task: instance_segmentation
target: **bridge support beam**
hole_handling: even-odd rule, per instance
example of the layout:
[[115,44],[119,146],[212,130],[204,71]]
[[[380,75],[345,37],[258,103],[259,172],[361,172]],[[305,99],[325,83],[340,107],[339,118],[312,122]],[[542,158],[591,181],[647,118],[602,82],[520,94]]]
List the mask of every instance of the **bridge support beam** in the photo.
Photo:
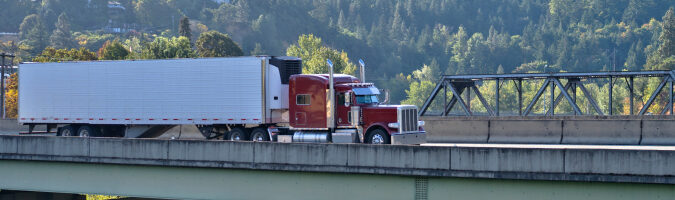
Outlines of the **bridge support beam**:
[[560,181],[539,181],[517,180],[399,176],[327,173],[290,172],[251,170],[144,166],[136,165],[89,164],[76,163],[0,160],[0,188],[20,190],[115,195],[154,198],[187,199],[334,199],[342,200],[347,199],[499,199],[503,200],[536,198],[537,199],[612,199],[616,200],[631,199],[656,199],[675,196],[675,192],[672,185],[638,184],[632,183],[599,183]]

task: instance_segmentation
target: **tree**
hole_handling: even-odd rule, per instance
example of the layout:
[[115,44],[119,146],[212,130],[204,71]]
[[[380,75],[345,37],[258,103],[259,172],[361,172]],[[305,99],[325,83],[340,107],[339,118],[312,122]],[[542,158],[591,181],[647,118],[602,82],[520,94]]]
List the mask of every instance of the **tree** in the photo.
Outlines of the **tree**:
[[302,59],[303,73],[312,74],[328,73],[329,71],[326,60],[329,59],[333,62],[335,72],[346,74],[355,75],[356,67],[354,63],[350,62],[347,53],[343,51],[338,51],[322,45],[322,39],[311,34],[307,35],[304,34],[298,37],[298,43],[288,47],[285,55],[298,57]]
[[32,54],[37,54],[43,49],[47,46],[48,41],[48,37],[46,31],[46,29],[41,18],[37,14],[33,14],[25,17],[19,28],[19,36],[21,40],[21,44],[27,45],[29,49],[27,50]]
[[112,42],[110,41],[106,41],[106,42],[97,52],[100,60],[122,60],[126,58],[131,53],[117,40],[113,40]]
[[663,29],[661,34],[659,38],[660,44],[660,48],[659,46],[658,52],[663,58],[667,58],[671,56],[675,56],[675,10],[672,6],[666,13],[663,17],[662,25]]
[[[654,43],[651,47],[646,47],[648,52],[652,49],[650,53],[645,67],[649,69],[668,69],[670,70],[675,69],[675,9],[671,7],[662,18],[663,20],[661,23],[662,30],[660,35],[658,39]],[[653,49],[657,45],[659,46],[654,52]]]
[[243,51],[240,46],[236,43],[226,34],[221,33],[217,31],[209,31],[200,35],[196,42],[197,51],[200,57],[222,57],[239,56],[243,56]]
[[63,14],[59,15],[58,19],[55,25],[55,29],[50,37],[51,46],[55,47],[56,48],[73,48],[75,45],[74,40],[71,33],[70,24],[69,20],[66,14],[62,13]]
[[[406,90],[407,98],[401,102],[404,104],[411,104],[416,106],[421,107],[425,100],[431,93],[434,88],[436,83],[440,77],[440,70],[437,61],[433,59],[430,65],[424,64],[421,69],[416,70],[412,72],[412,78],[410,82],[409,89]],[[440,106],[436,105],[432,105],[432,110]]]
[[35,62],[50,62],[73,61],[82,61],[97,60],[96,54],[83,47],[79,49],[69,49],[71,50],[63,49],[56,49],[52,47],[48,47],[43,50],[44,51],[32,60]]
[[[177,10],[169,6],[166,0],[137,0],[135,6],[135,12],[140,22],[155,27],[171,28],[172,23],[176,23],[172,21],[174,17],[180,16]],[[175,32],[175,29],[171,30]]]
[[174,37],[170,38],[162,37],[157,37],[151,42],[145,45],[144,46],[141,52],[141,58],[146,59],[155,59],[178,58],[186,58],[195,57],[195,54],[191,47],[189,39],[185,37]]
[[7,79],[8,83],[6,87],[5,98],[5,113],[7,118],[16,118],[18,115],[18,73],[14,73]]
[[192,38],[192,32],[190,28],[190,21],[188,17],[185,16],[181,18],[179,25],[179,35],[187,38],[190,39]]

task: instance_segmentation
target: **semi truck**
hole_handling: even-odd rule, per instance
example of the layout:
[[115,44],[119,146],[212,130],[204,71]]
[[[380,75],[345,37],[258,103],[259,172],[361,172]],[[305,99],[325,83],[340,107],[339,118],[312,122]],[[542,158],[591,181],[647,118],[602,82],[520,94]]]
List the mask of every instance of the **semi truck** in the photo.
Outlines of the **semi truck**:
[[302,74],[302,60],[296,57],[278,56],[250,56],[243,57],[151,60],[99,61],[45,63],[23,63],[19,68],[19,124],[29,125],[29,131],[33,131],[36,125],[46,125],[48,131],[55,130],[57,136],[106,137],[149,138],[159,136],[175,126],[196,125],[201,134],[210,139],[292,142],[332,143],[411,144],[425,143],[426,134],[423,128],[424,122],[418,120],[418,107],[411,105],[383,105],[378,98],[379,90],[371,83],[365,83],[351,75],[333,74],[331,66],[330,74]]

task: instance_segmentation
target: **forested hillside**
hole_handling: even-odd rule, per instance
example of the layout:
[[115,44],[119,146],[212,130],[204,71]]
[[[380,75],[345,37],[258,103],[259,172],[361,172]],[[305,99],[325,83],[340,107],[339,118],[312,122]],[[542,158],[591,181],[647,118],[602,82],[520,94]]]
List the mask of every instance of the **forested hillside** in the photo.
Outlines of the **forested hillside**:
[[[363,58],[367,62],[366,78],[390,90],[392,102],[398,103],[409,96],[424,95],[440,74],[499,73],[546,71],[589,71],[670,69],[675,66],[675,19],[672,9],[675,5],[673,0],[402,0],[233,0],[220,3],[209,0],[118,0],[122,13],[110,12],[109,1],[99,0],[0,0],[3,10],[0,14],[0,32],[19,32],[19,44],[3,44],[2,50],[17,52],[25,60],[37,56],[45,47],[68,48],[84,47],[96,53],[104,43],[118,41],[123,47],[142,55],[143,47],[155,41],[156,37],[179,37],[179,21],[184,15],[190,19],[192,32],[190,41],[193,45],[201,33],[212,29],[229,35],[241,48],[244,55],[256,54],[285,55],[289,47],[296,44],[301,34],[311,34],[321,39],[322,44],[344,53],[347,62]],[[134,30],[122,33],[102,32],[106,27],[126,27]],[[198,55],[176,53],[170,56],[187,57]],[[419,98],[406,101],[418,104]],[[62,33],[66,24],[69,33]]]

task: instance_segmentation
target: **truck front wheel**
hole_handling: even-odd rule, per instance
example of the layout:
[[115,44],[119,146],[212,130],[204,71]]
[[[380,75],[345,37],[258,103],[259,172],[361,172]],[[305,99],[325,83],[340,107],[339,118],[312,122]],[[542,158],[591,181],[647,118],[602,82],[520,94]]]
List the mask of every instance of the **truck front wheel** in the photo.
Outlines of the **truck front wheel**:
[[374,129],[376,130],[372,130],[368,135],[367,139],[367,143],[374,144],[390,144],[390,137],[384,130],[380,129]]
[[233,128],[230,132],[228,136],[228,139],[234,141],[240,141],[247,140],[248,138],[248,132],[245,128],[237,127],[238,128]]

